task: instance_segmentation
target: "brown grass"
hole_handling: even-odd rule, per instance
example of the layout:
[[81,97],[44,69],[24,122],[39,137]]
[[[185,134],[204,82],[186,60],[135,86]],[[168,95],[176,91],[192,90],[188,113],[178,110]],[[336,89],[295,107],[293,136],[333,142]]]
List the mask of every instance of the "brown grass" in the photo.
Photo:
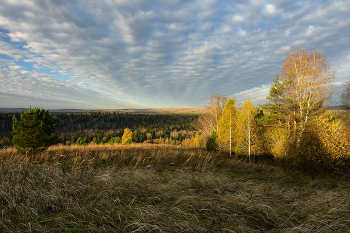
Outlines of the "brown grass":
[[20,155],[13,149],[0,150],[0,232],[348,232],[350,225],[349,181],[327,178],[312,179],[299,173],[286,173],[275,167],[264,164],[250,164],[218,154],[206,152],[199,149],[184,149],[173,146],[154,145],[106,146],[56,146],[41,154],[35,155]]

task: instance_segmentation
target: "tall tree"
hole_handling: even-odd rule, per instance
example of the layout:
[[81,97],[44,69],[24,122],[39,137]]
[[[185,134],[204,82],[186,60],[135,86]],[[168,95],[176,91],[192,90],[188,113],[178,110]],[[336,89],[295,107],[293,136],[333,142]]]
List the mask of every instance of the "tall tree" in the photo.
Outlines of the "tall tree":
[[31,108],[26,112],[21,112],[20,120],[19,122],[15,116],[13,116],[13,128],[12,132],[13,138],[13,143],[18,151],[23,152],[35,153],[46,149],[56,141],[58,135],[51,135],[54,131],[56,119],[55,117],[50,117],[48,109],[46,112],[44,109],[36,108],[32,109]]
[[246,100],[244,104],[238,119],[238,124],[237,124],[239,136],[237,142],[237,147],[238,153],[245,154],[248,156],[250,163],[252,152],[256,152],[257,145],[256,144],[258,137],[258,127],[256,119],[257,111],[257,107],[256,109],[250,100]]
[[221,118],[219,124],[219,132],[218,141],[222,149],[228,149],[231,157],[232,150],[233,150],[232,146],[236,137],[237,132],[236,123],[237,125],[238,112],[235,105],[235,101],[233,99],[229,99],[226,104]]
[[274,79],[270,89],[269,95],[266,97],[270,102],[259,106],[264,110],[264,114],[262,114],[258,119],[261,129],[264,133],[258,136],[263,138],[261,141],[265,149],[269,149],[272,154],[276,157],[282,156],[285,151],[284,148],[288,137],[291,132],[295,134],[296,130],[296,125],[295,112],[296,106],[293,101],[292,97],[288,96],[288,90],[292,88],[293,83],[289,80],[282,80],[279,74],[277,74]]
[[294,107],[292,98],[286,95],[287,91],[291,86],[291,82],[288,80],[281,80],[280,74],[277,74],[274,79],[270,89],[269,95],[266,97],[270,102],[259,106],[269,115],[265,115],[262,119],[264,122],[265,126],[269,127],[282,128],[286,128],[290,129],[292,117],[294,119],[293,111]]
[[198,118],[198,126],[199,130],[204,137],[209,137],[213,130],[217,132],[218,135],[219,127],[219,122],[225,107],[225,105],[227,101],[227,97],[225,96],[218,96],[217,93],[216,94],[211,96],[209,103],[205,106],[205,110],[203,114]]
[[334,73],[327,62],[327,59],[316,51],[312,51],[308,55],[302,48],[297,50],[293,50],[287,55],[287,59],[282,68],[282,76],[284,80],[289,82],[290,84],[289,88],[284,90],[286,95],[291,99],[294,104],[294,109],[298,124],[299,124],[298,129],[299,132],[298,137],[298,141],[299,141],[303,132],[305,131],[306,125],[310,119],[318,115],[324,110],[323,105],[324,102],[329,99],[331,92],[331,81],[334,77]]

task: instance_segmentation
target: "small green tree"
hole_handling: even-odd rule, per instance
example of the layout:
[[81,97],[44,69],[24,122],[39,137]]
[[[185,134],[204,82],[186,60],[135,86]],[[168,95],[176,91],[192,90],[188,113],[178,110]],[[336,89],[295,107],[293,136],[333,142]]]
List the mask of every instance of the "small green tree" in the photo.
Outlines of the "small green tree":
[[122,144],[122,141],[120,137],[114,137],[109,140],[109,144],[112,145],[116,143],[120,144],[121,142]]
[[85,139],[81,137],[79,137],[76,142],[76,145],[85,145],[86,143]]
[[26,112],[21,112],[20,120],[19,122],[15,116],[13,116],[13,128],[12,133],[13,139],[13,143],[16,149],[20,152],[34,153],[45,150],[57,140],[57,135],[53,135],[56,119],[56,117],[51,117],[48,110],[46,111],[43,109],[38,108],[32,109],[31,108]]
[[217,143],[217,139],[218,135],[217,135],[216,131],[212,131],[212,132],[209,137],[206,144],[208,152],[209,151],[219,151],[220,148],[219,147]]

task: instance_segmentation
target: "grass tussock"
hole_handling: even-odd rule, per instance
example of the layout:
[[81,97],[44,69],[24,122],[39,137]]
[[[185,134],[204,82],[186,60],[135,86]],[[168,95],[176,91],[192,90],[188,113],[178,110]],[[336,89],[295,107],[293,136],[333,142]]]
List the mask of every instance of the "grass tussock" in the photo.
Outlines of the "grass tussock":
[[195,149],[184,149],[176,147],[131,145],[133,146],[61,146],[50,147],[48,151],[35,155],[21,155],[12,149],[0,150],[0,232],[263,232],[347,232],[350,227],[350,201],[348,195],[350,188],[348,181],[323,178],[313,179],[298,173],[285,173],[278,168],[262,164],[250,164],[218,154]]

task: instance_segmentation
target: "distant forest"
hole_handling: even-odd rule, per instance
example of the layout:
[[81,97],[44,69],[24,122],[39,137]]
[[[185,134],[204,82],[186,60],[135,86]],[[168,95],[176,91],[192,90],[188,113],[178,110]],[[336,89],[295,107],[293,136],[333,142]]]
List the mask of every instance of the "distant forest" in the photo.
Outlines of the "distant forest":
[[[68,141],[75,143],[78,137],[84,137],[87,142],[93,141],[96,143],[106,143],[110,138],[115,137],[122,136],[125,128],[130,128],[133,132],[133,141],[140,143],[148,139],[165,138],[180,141],[193,136],[194,126],[198,119],[199,114],[145,114],[123,113],[101,112],[87,112],[85,113],[49,113],[56,116],[56,120],[55,131],[58,135],[58,143],[62,143],[67,144]],[[0,147],[11,146],[12,117],[15,116],[20,120],[20,113],[0,113]]]

